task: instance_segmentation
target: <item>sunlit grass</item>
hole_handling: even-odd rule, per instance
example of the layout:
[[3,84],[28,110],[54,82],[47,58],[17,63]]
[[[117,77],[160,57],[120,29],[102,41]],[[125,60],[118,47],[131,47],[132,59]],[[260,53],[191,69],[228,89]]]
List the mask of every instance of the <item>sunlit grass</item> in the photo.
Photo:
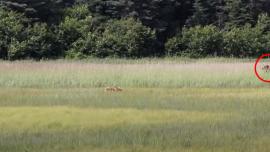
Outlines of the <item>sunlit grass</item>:
[[7,107],[3,108],[0,108],[0,128],[7,128],[2,132],[17,132],[19,133],[25,131],[29,132],[48,131],[60,131],[62,130],[71,131],[83,129],[94,129],[110,127],[117,125],[151,125],[163,123],[176,123],[174,122],[188,123],[204,121],[209,121],[213,123],[217,121],[227,119],[233,115],[232,113],[203,112],[191,111],[163,110],[142,110],[123,108],[125,109],[115,109],[83,108],[58,107]]
[[106,63],[100,63],[100,61],[86,62],[67,62],[63,61],[53,62],[32,62],[28,61],[20,62],[2,62],[0,65],[0,87],[16,87],[49,88],[89,88],[104,87],[112,85],[115,85],[123,87],[141,87],[145,88],[170,87],[178,88],[185,87],[189,88],[196,87],[237,87],[266,87],[270,86],[260,82],[255,76],[253,68],[254,62],[250,61],[245,62],[240,60],[238,64],[236,61],[218,62],[204,60],[200,62],[189,62],[165,60],[149,61],[144,61],[136,63],[134,60],[123,60],[124,63],[120,63],[116,62],[111,64]]
[[[221,88],[218,89],[214,88],[183,88],[179,89],[161,88],[148,89],[142,88],[124,88],[123,92],[114,93],[106,92],[101,88],[96,89],[92,88],[62,89],[49,89],[19,88],[0,88],[0,107],[13,107],[11,106],[19,107],[31,106],[35,107],[48,106],[65,106],[80,107],[84,108],[88,107],[105,108],[122,108],[151,109],[165,109],[188,110],[193,109],[197,111],[218,111],[232,109],[239,111],[253,108],[259,105],[264,105],[259,103],[268,103],[270,96],[268,88],[229,88],[225,89]],[[239,103],[241,103],[241,108],[239,108]]]
[[[115,59],[80,61],[46,61],[38,62],[26,61],[10,62],[0,61],[0,152],[112,152],[270,152],[270,145],[270,92],[269,85],[258,81],[254,74],[252,60],[216,59],[199,60],[172,58],[168,59],[116,60]],[[104,87],[112,85],[121,87],[124,91],[113,93],[104,91]]]
[[167,151],[169,152],[186,151],[202,152],[219,151],[229,152],[252,151],[268,152],[269,148],[270,133],[269,88],[260,89],[256,88],[242,89],[214,89],[204,88],[168,89],[150,89],[126,88],[124,92],[116,93],[107,93],[100,89],[36,89],[32,88],[24,89],[17,88],[12,89],[8,88],[1,88],[0,93],[1,97],[0,102],[0,151],[11,152],[19,152],[23,149],[31,152],[40,151],[49,152],[54,151],[61,152],[72,151],[70,152],[105,151],[111,152],[118,151],[128,152],[137,151]]

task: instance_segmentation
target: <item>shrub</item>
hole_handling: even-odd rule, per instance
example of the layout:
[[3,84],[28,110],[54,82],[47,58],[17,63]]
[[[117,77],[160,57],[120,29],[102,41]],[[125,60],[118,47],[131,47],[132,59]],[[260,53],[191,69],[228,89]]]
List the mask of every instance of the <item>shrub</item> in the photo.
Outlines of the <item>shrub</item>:
[[35,59],[48,58],[55,57],[59,55],[60,55],[60,53],[53,50],[53,45],[52,47],[54,37],[53,36],[52,32],[50,31],[48,27],[45,23],[41,24],[38,23],[28,27],[25,30],[25,36],[23,40],[17,40],[15,39],[11,41],[9,48],[9,59],[14,59],[31,58]]
[[258,18],[257,25],[256,23],[256,28],[258,28],[264,32],[265,33],[270,32],[270,16],[269,18],[268,14],[260,14]]
[[67,58],[86,58],[88,56],[98,56],[95,52],[96,44],[97,40],[99,37],[96,32],[88,32],[87,35],[83,35],[85,36],[78,39],[78,40],[73,43],[72,42],[71,49],[70,48],[66,55]]
[[64,19],[60,24],[58,28],[57,35],[57,39],[59,43],[60,46],[59,49],[67,51],[70,49],[71,45],[85,34],[92,30],[93,27],[92,22],[93,24],[92,20],[93,18],[86,5],[77,5],[79,6],[75,6],[66,10]]
[[224,33],[224,55],[228,56],[241,57],[245,57],[256,56],[267,47],[267,40],[265,36],[264,38],[263,31],[259,28],[255,27],[253,28],[249,25],[247,25],[243,27],[235,27]]
[[176,36],[168,40],[168,41],[165,46],[168,54],[171,55],[177,55],[193,57],[203,57],[216,55],[220,55],[222,51],[222,47],[223,41],[222,32],[216,27],[211,25],[203,27],[199,26],[198,26],[190,28],[184,28],[182,32]]
[[258,20],[256,26],[257,30],[261,30],[262,34],[263,41],[266,41],[263,47],[265,48],[261,50],[261,53],[269,53],[270,47],[270,18],[268,14],[261,14],[260,16],[259,14]]
[[179,56],[183,55],[186,48],[185,49],[184,43],[182,37],[182,35],[180,34],[177,35],[171,38],[166,42],[165,47],[167,54],[167,55],[172,56]]
[[155,40],[155,32],[153,31],[149,28],[145,26],[139,21],[132,18],[127,18],[129,19],[116,20],[110,21],[106,24],[104,32],[101,35],[97,41],[95,51],[95,55],[103,57],[106,56],[131,57],[139,57],[150,56],[153,52],[153,44]]
[[37,23],[33,25],[31,25],[26,17],[22,14],[0,8],[0,58],[5,59],[13,60],[18,59],[32,58],[39,59],[45,57],[49,58],[58,54],[52,50],[53,39],[53,35],[46,24],[41,24]]
[[79,5],[76,5],[70,8],[68,8],[66,9],[64,15],[65,13],[66,18],[67,17],[75,18],[79,20],[84,19],[90,15],[92,14],[90,12],[87,5],[83,4]]
[[22,14],[16,13],[15,12],[6,10],[0,7],[0,58],[5,59],[7,59],[9,55],[9,46],[11,42],[17,41],[24,38],[25,33],[24,28],[24,26],[26,19]]
[[155,33],[151,29],[146,27],[140,22],[132,18],[127,19],[117,20],[112,20],[105,24],[102,30],[89,31],[86,35],[74,42],[68,56],[76,56],[82,57],[83,55],[87,55],[99,57],[106,57],[110,56],[123,57],[139,57],[148,56],[152,54],[153,41],[155,40]]

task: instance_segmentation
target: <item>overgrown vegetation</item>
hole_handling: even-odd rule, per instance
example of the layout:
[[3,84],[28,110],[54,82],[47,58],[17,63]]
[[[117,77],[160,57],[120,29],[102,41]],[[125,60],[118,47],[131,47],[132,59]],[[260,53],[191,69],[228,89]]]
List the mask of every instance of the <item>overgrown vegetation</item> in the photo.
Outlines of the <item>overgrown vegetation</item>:
[[[96,59],[87,62],[79,61],[74,62],[68,61],[47,61],[43,62],[23,61],[0,61],[0,152],[19,152],[23,151],[32,152],[93,152],[154,152],[158,151],[171,152],[187,151],[200,152],[204,151],[249,152],[257,151],[266,152],[270,150],[269,122],[270,118],[269,84],[260,83],[254,75],[252,70],[253,62],[246,60],[225,59],[175,60],[113,60]],[[115,93],[103,91],[106,86],[120,86],[124,91]]]
[[[110,59],[95,59],[91,60],[69,61],[43,61],[39,62],[31,61],[0,61],[0,152],[20,152],[24,151],[31,152],[93,152],[154,152],[158,151],[171,152],[187,151],[200,152],[204,151],[241,152],[253,152],[255,146],[255,151],[266,152],[270,150],[269,142],[270,138],[269,134],[270,130],[269,122],[270,118],[269,87],[268,83],[261,83],[253,74],[253,60],[243,59],[189,59],[174,58],[168,59],[142,59],[138,60]],[[118,86],[122,88],[122,92],[105,92],[104,88],[109,86]],[[260,70],[266,76],[269,80],[270,74]],[[257,66],[262,67],[263,63]]]
[[[97,88],[104,88],[108,86],[117,86],[131,88],[188,88],[192,87],[205,88],[216,88],[229,87],[233,88],[246,87],[267,87],[269,85],[259,82],[253,72],[253,61],[249,61],[241,62],[237,60],[236,61],[213,59],[214,60],[206,59],[194,64],[194,61],[182,60],[156,60],[151,61],[145,60],[116,60],[106,61],[102,60],[97,60],[82,62],[70,62],[62,61],[54,62],[50,61],[34,62],[25,61],[23,62],[7,62],[5,61],[0,64],[0,73],[4,73],[0,77],[0,87],[16,88],[20,87],[27,88]],[[265,78],[270,78],[270,76],[265,73]]]
[[169,1],[165,0],[136,1],[132,0],[112,0],[114,1],[100,0],[91,1],[87,0],[65,0],[61,1],[39,0],[33,2],[26,0],[21,1],[17,0],[3,0],[0,4],[0,59],[14,60],[19,59],[38,59],[63,58],[110,57],[123,57],[134,58],[158,56],[178,56],[201,57],[211,56],[242,57],[254,57],[268,50],[270,44],[269,27],[270,19],[268,15],[270,3],[266,0],[255,1],[253,0],[222,0],[218,1],[212,0],[173,0]]

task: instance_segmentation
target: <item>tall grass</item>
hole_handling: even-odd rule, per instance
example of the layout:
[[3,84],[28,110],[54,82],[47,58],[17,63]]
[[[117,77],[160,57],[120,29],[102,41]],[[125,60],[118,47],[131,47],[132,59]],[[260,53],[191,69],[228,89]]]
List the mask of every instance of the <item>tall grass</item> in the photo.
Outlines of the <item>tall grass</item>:
[[23,151],[34,152],[87,152],[91,151],[104,152],[154,152],[158,151],[167,152],[212,152],[268,152],[270,149],[269,145],[270,135],[269,136],[270,128],[269,122],[270,118],[269,88],[259,89],[215,89],[190,88],[182,89],[128,89],[124,92],[118,93],[106,93],[101,89],[14,89],[4,88],[0,90],[1,95],[0,102],[0,152],[19,152]]
[[[253,72],[253,60],[219,59],[201,59],[197,60],[189,59],[170,58],[162,60],[158,59],[127,60],[109,59],[103,60],[93,59],[85,61],[18,61],[14,62],[0,61],[0,152],[118,152],[270,152],[270,147],[270,102],[269,85],[261,82],[256,78]],[[104,87],[113,85],[123,87],[123,92],[105,92]],[[264,76],[269,74],[260,71]]]
[[59,61],[55,62],[51,61],[35,62],[28,61],[12,62],[0,62],[0,87],[24,87],[63,88],[89,88],[102,87],[114,85],[124,87],[142,87],[144,88],[171,87],[177,88],[188,87],[186,88],[195,87],[268,87],[268,85],[260,82],[254,75],[253,66],[254,62],[246,60],[241,60],[237,61],[232,59],[226,62],[222,62],[226,59],[219,59],[200,60],[195,63],[187,60],[168,60],[161,60],[155,59],[149,60],[143,59],[145,60],[117,60],[113,62],[112,60],[106,61],[101,60],[74,62]]

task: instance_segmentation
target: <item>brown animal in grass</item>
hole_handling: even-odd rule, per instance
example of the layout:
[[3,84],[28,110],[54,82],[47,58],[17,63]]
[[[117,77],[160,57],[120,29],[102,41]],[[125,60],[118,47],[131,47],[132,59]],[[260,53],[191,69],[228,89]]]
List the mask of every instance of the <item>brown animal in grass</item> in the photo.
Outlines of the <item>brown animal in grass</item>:
[[262,70],[266,71],[264,72],[269,72],[270,70],[270,65],[266,65],[262,67]]
[[105,90],[105,92],[120,92],[124,90],[119,87],[106,87]]

